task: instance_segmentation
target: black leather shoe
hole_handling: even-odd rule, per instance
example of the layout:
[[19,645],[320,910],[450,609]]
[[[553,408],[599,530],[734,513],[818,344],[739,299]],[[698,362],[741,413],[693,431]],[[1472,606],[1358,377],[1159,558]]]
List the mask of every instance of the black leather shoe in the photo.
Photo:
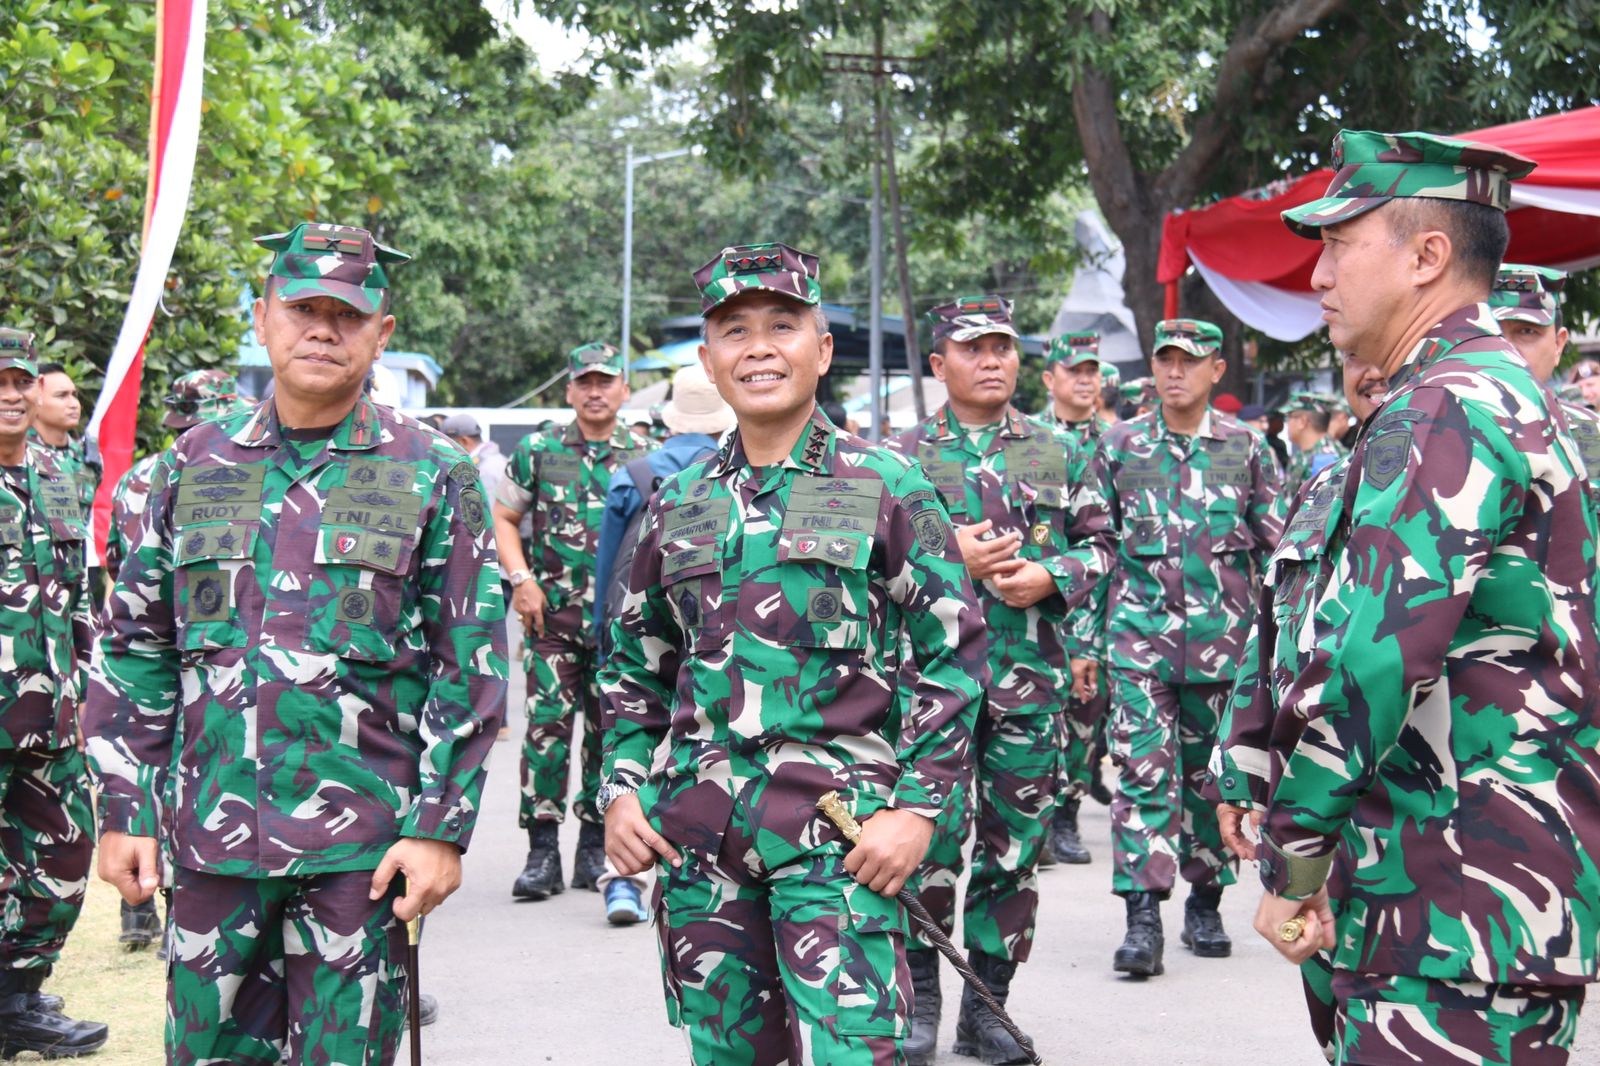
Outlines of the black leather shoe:
[[933,1066],[937,1052],[937,1039],[942,1003],[939,975],[939,953],[934,949],[908,948],[906,954],[912,981],[912,1013],[910,1030],[903,1046],[908,1066]]
[[1050,842],[1056,860],[1066,864],[1089,864],[1092,860],[1091,854],[1081,841],[1078,825],[1079,800],[1075,798],[1059,802],[1055,815]]
[[1159,907],[1161,902],[1151,893],[1136,892],[1125,895],[1127,930],[1124,942],[1117,950],[1114,957],[1114,970],[1144,977],[1160,975],[1164,972],[1163,956],[1164,940]]
[[1214,886],[1194,886],[1186,902],[1184,927],[1180,935],[1180,942],[1200,958],[1223,958],[1231,955],[1231,939],[1225,932],[1219,910],[1222,888]]
[[153,898],[136,905],[121,901],[121,929],[118,942],[129,952],[142,951],[161,938],[164,929]]
[[[969,984],[964,988],[957,1025],[956,1040],[952,1050],[955,1054],[976,1058],[987,1066],[1006,1066],[1030,1063],[1031,1057],[1001,1024],[998,1018],[978,997]],[[974,970],[1002,1008],[1009,996],[1009,986],[1017,968],[1017,963],[973,950],[970,960]]]
[[586,822],[581,822],[578,843],[574,859],[574,872],[570,886],[575,889],[588,889],[598,891],[600,878],[605,871],[604,831],[602,825]]
[[109,1029],[105,1023],[76,1021],[59,1012],[43,1008],[39,989],[49,969],[0,971],[0,1059],[8,1060],[23,1052],[35,1052],[45,1059],[83,1056],[97,1051],[107,1043]]
[[564,891],[565,887],[557,841],[557,823],[553,821],[539,821],[529,828],[530,849],[524,868],[515,881],[512,894],[514,898],[543,900]]

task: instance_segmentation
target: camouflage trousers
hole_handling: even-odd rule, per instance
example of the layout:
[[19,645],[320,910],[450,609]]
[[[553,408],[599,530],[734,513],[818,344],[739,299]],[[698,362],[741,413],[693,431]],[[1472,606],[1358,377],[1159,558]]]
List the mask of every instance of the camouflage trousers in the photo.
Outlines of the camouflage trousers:
[[[976,836],[972,852],[972,868],[963,907],[964,940],[968,949],[1019,962],[1026,961],[1031,949],[1038,905],[1037,868],[1055,801],[1060,758],[1057,716],[1049,713],[997,717],[981,714],[975,736]],[[918,870],[919,898],[947,935],[953,935],[963,847],[975,820],[971,793],[952,796],[936,825],[926,858]],[[914,946],[931,947],[913,928]]]
[[1436,980],[1411,976],[1373,975],[1333,970],[1332,991],[1336,1006],[1334,1062],[1342,1066],[1385,1066],[1402,1063],[1426,1063],[1430,1066],[1566,1066],[1576,1031],[1586,986],[1536,986]]
[[1302,986],[1313,1036],[1328,1063],[1336,1062],[1337,1048],[1335,1033],[1337,1012],[1333,992],[1333,968],[1327,953],[1320,951],[1300,965]]
[[596,807],[601,761],[600,707],[595,649],[577,638],[557,635],[547,630],[545,636],[534,639],[529,655],[531,666],[527,679],[527,728],[522,751],[519,826],[526,829],[537,820],[564,821],[566,810],[571,746],[577,719],[582,718],[584,730],[581,751],[581,786],[572,808],[582,822],[601,823]]
[[1060,734],[1062,738],[1062,756],[1059,774],[1058,799],[1066,800],[1084,797],[1089,790],[1098,761],[1094,756],[1105,718],[1109,711],[1109,698],[1102,686],[1089,701],[1070,696],[1060,721]]
[[813,853],[771,870],[762,867],[748,838],[736,848],[732,829],[715,863],[684,852],[680,868],[659,865],[655,903],[669,1021],[685,1030],[695,1066],[885,1066],[904,1062],[900,1049],[908,1026],[910,979],[904,956],[904,920],[899,904],[855,882],[844,869],[842,852]]
[[1110,728],[1111,759],[1121,770],[1111,810],[1114,861],[1113,891],[1118,894],[1145,891],[1166,899],[1179,876],[1195,885],[1229,885],[1236,879],[1237,860],[1223,846],[1213,806],[1202,795],[1210,754],[1215,745],[1221,710],[1230,693],[1230,682],[1171,684],[1139,671],[1111,670],[1113,715]]
[[11,750],[0,752],[0,852],[5,862],[0,878],[0,968],[23,969],[50,966],[55,962],[82,909],[94,847],[88,773],[84,758],[75,748],[54,750]]
[[369,901],[371,870],[297,877],[252,879],[220,876],[178,867],[169,907],[172,921],[168,968],[168,1008],[165,1036],[168,1066],[227,1062],[231,1066],[273,1066],[281,1062],[319,1066],[388,1066],[397,1053],[405,1001],[406,933],[391,911],[400,890],[398,877],[382,900]]

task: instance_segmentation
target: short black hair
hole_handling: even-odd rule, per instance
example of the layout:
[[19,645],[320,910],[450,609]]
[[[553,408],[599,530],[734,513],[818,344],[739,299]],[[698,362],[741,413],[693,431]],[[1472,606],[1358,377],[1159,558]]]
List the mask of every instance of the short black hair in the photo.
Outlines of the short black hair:
[[1308,423],[1317,432],[1326,433],[1329,429],[1331,418],[1328,412],[1321,410],[1302,408],[1298,411],[1307,417]]
[[950,337],[947,335],[934,343],[931,350],[931,354],[936,354],[942,356],[946,354]]
[[37,368],[37,376],[42,378],[44,376],[51,373],[59,373],[66,374],[67,370],[62,362],[54,361],[40,363]]
[[1101,404],[1107,408],[1115,410],[1119,403],[1121,394],[1119,385],[1106,384],[1102,386],[1100,393]]
[[1392,241],[1399,243],[1426,229],[1443,231],[1451,237],[1455,267],[1463,278],[1481,287],[1485,294],[1491,291],[1509,243],[1510,230],[1504,212],[1493,207],[1473,202],[1427,198],[1400,198],[1385,205]]

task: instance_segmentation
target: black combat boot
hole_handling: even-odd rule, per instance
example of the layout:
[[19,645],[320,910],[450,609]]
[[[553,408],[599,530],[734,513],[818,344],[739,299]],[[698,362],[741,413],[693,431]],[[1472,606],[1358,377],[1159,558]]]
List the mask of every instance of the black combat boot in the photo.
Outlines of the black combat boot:
[[[955,1054],[976,1058],[988,1066],[1031,1063],[1029,1055],[1004,1028],[998,1019],[978,997],[974,989],[969,985],[964,988],[958,1019],[955,1044],[952,1049]],[[973,950],[970,959],[973,969],[1001,1006],[1006,1004],[1010,983],[1017,969],[1017,963]]]
[[1061,800],[1056,809],[1050,842],[1055,856],[1060,862],[1068,864],[1088,864],[1092,861],[1090,853],[1081,841],[1078,825],[1080,800],[1074,798]]
[[1163,956],[1164,941],[1160,913],[1160,900],[1149,892],[1132,892],[1125,896],[1127,931],[1124,942],[1117,950],[1114,957],[1114,971],[1142,976],[1154,976],[1164,973]]
[[541,819],[528,829],[530,848],[524,869],[516,880],[513,889],[514,898],[541,900],[562,892],[565,887],[557,841],[558,823]]
[[600,878],[605,870],[604,831],[602,825],[581,821],[578,843],[574,859],[574,874],[570,885],[575,889],[589,889],[598,891]]
[[153,897],[140,904],[130,904],[125,900],[121,901],[121,929],[118,940],[125,950],[131,952],[141,951],[160,938],[163,930],[161,920]]
[[39,989],[49,971],[47,967],[21,970],[0,970],[0,1059],[8,1060],[25,1051],[37,1051],[45,1059],[83,1056],[98,1051],[108,1040],[108,1026],[103,1023],[75,1021],[56,1011],[44,1009]]
[[1046,824],[1045,832],[1036,866],[1040,869],[1054,867],[1058,862],[1054,846],[1054,824],[1051,822]]
[[[438,1017],[439,1007],[437,998],[429,993],[419,993],[419,1019],[421,1027],[426,1027],[435,1023]],[[409,1010],[407,1010],[402,1020],[402,1029],[409,1028],[410,1023]]]
[[938,1030],[942,1003],[939,973],[939,953],[934,949],[909,948],[905,951],[912,982],[912,1014],[909,1034],[903,1045],[908,1066],[932,1066],[935,1060]]
[[1208,958],[1228,957],[1231,953],[1231,940],[1225,932],[1219,910],[1222,893],[1221,886],[1196,886],[1192,888],[1186,903],[1184,927],[1179,940],[1197,956]]

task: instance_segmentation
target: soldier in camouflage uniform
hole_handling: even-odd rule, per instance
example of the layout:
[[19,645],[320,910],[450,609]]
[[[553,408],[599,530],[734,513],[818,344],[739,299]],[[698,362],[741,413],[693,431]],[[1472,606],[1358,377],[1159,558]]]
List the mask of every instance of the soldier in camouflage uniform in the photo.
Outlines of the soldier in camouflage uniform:
[[405,258],[356,228],[309,223],[257,241],[276,252],[264,297],[255,304],[256,335],[274,366],[274,395],[260,406],[186,431],[157,463],[141,525],[111,598],[91,687],[86,731],[101,790],[100,875],[135,903],[157,888],[157,839],[165,803],[174,868],[166,1046],[169,1064],[390,1063],[398,1046],[405,989],[405,921],[437,906],[457,885],[506,691],[504,614],[485,502],[471,460],[441,435],[364,397],[362,385],[395,325],[388,311],[388,266]]
[[92,634],[90,607],[85,588],[85,527],[74,481],[56,465],[49,450],[29,446],[27,439],[36,390],[37,364],[31,333],[0,328],[0,648],[0,900],[0,1059],[33,1049],[51,1057],[81,1056],[106,1043],[108,1026],[64,1017],[60,998],[39,992],[81,911],[94,847],[87,773],[78,746],[78,711]]
[[[1555,381],[1555,371],[1570,335],[1563,321],[1562,300],[1567,274],[1550,267],[1502,264],[1489,303],[1506,337],[1525,357],[1536,381],[1551,384],[1568,419],[1569,428],[1580,450],[1590,485],[1600,487],[1600,417],[1578,399],[1562,397]],[[1600,492],[1590,493],[1600,505]]]
[[[1020,366],[1008,301],[991,295],[961,298],[930,311],[933,373],[947,386],[950,401],[924,423],[886,441],[887,446],[918,463],[937,488],[953,520],[989,634],[989,668],[994,681],[975,735],[976,796],[962,792],[942,816],[919,874],[921,899],[949,936],[953,935],[963,848],[975,822],[977,829],[963,913],[964,936],[974,967],[1003,1002],[1016,969],[1031,952],[1038,898],[1036,869],[1055,802],[1061,765],[1063,697],[1070,680],[1063,630],[1109,566],[1111,545],[1104,506],[1085,486],[1089,453],[1074,434],[1025,418],[1011,406]],[[916,1013],[906,1052],[912,1065],[932,1063],[941,1007],[937,951],[922,937],[916,937],[908,958],[915,989]],[[955,1051],[994,1063],[1027,1062],[1029,1057],[972,994],[962,1000]],[[1087,733],[1073,745],[1086,758]]]
[[[1096,749],[1110,702],[1103,686],[1098,684],[1086,693],[1073,684],[1062,718],[1063,755],[1059,796],[1047,843],[1050,857],[1067,864],[1088,864],[1092,858],[1079,833],[1078,813],[1082,798],[1098,779]],[[1107,380],[1099,356],[1100,333],[1091,331],[1064,334],[1052,341],[1046,355],[1045,385],[1053,401],[1043,419],[1075,436],[1087,460],[1105,430],[1112,424],[1101,411],[1102,383]],[[1088,657],[1091,649],[1075,647],[1068,634],[1068,655],[1074,659]],[[1092,634],[1099,628],[1090,622],[1086,630]],[[1121,379],[1113,367],[1112,376]]]
[[1332,951],[1336,1062],[1565,1064],[1585,986],[1596,978],[1600,923],[1600,690],[1595,585],[1597,531],[1578,450],[1559,405],[1504,336],[1487,302],[1506,242],[1510,181],[1531,171],[1533,163],[1489,146],[1432,136],[1341,131],[1334,143],[1335,176],[1326,197],[1284,213],[1296,233],[1325,240],[1313,277],[1335,347],[1387,372],[1393,389],[1362,428],[1341,495],[1327,588],[1311,608],[1310,655],[1283,689],[1269,742],[1270,796],[1259,851],[1264,894],[1255,928],[1298,963],[1320,948]]
[[[162,423],[168,429],[183,431],[204,420],[225,415],[238,405],[238,387],[234,377],[221,370],[197,370],[180,376],[173,384],[164,402],[168,409]],[[105,559],[107,582],[114,585],[144,509],[150,486],[150,477],[160,456],[158,451],[135,462],[117,483],[111,500],[111,520],[108,532]],[[162,929],[154,898],[138,905],[121,900],[121,928],[118,941],[131,951],[141,950],[160,937]]]
[[[612,654],[604,667],[606,852],[625,876],[661,863],[655,899],[670,1020],[688,1030],[692,1061],[701,1066],[775,1066],[780,1063],[876,1066],[900,1061],[909,1020],[904,918],[894,895],[923,859],[939,813],[971,783],[973,721],[988,678],[982,620],[946,510],[926,475],[903,458],[836,429],[814,406],[815,385],[832,360],[815,259],[780,243],[727,249],[695,274],[706,316],[701,361],[739,421],[720,451],[666,480],[646,510]],[[837,790],[864,821],[862,841],[850,850],[814,805],[829,790]]]
[[[597,342],[570,352],[567,400],[576,414],[571,425],[526,437],[509,456],[494,508],[497,540],[514,590],[512,606],[522,616],[528,637],[527,726],[522,752],[519,826],[528,831],[530,851],[512,890],[513,897],[540,900],[565,890],[556,832],[565,817],[572,738],[579,718],[583,723],[579,793],[572,805],[581,827],[571,885],[598,890],[605,867],[603,828],[595,804],[600,766],[598,659],[590,620],[595,599],[595,561],[612,473],[654,447],[616,419],[629,394],[619,350]],[[518,532],[518,524],[531,512],[533,534],[525,545]]]
[[1257,432],[1209,407],[1210,391],[1225,369],[1218,355],[1222,331],[1209,322],[1181,319],[1158,323],[1152,365],[1162,402],[1156,410],[1114,427],[1104,435],[1094,460],[1097,476],[1120,541],[1117,563],[1104,587],[1104,659],[1109,667],[1112,707],[1111,748],[1121,774],[1112,808],[1114,862],[1113,890],[1126,899],[1128,932],[1113,961],[1117,971],[1150,977],[1164,972],[1160,903],[1169,896],[1179,875],[1191,884],[1181,941],[1201,957],[1224,957],[1232,951],[1218,912],[1223,887],[1233,882],[1236,863],[1220,842],[1212,809],[1201,792],[1220,717],[1243,650],[1259,569],[1281,532],[1276,467]]
[[37,401],[30,441],[37,446],[47,448],[61,473],[73,480],[86,520],[90,511],[101,472],[101,461],[94,443],[73,435],[81,419],[81,406],[76,385],[59,362],[46,362],[39,365],[39,375],[36,383]]
[[[1343,454],[1313,475],[1290,502],[1283,534],[1263,573],[1262,588],[1237,678],[1219,729],[1219,744],[1213,755],[1207,779],[1207,796],[1218,803],[1219,826],[1224,844],[1241,859],[1256,860],[1256,844],[1241,831],[1244,817],[1258,824],[1265,809],[1269,779],[1268,748],[1282,693],[1309,657],[1314,633],[1310,621],[1311,609],[1329,582],[1334,564],[1327,548],[1342,517],[1342,492],[1349,465],[1348,454]],[[1302,964],[1302,977],[1314,1035],[1330,1062],[1334,1059],[1332,969],[1327,955],[1318,952]],[[1345,396],[1360,421],[1369,416],[1389,390],[1384,372],[1347,355],[1342,358]]]
[[1311,477],[1337,460],[1343,454],[1339,444],[1328,434],[1334,399],[1303,391],[1292,394],[1284,408],[1286,433],[1291,447],[1282,486],[1285,499],[1292,499]]

